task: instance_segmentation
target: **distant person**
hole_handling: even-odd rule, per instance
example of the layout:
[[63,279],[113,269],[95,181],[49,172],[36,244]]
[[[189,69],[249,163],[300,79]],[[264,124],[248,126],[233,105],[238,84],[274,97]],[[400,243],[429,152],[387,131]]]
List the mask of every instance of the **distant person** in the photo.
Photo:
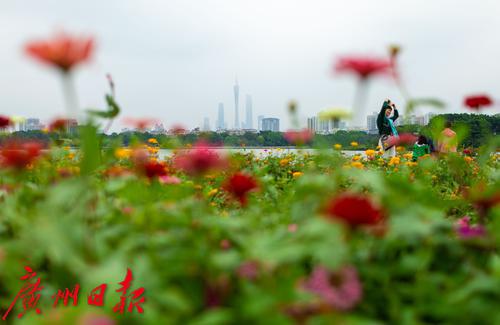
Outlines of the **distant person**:
[[[384,150],[384,156],[388,156],[392,157],[396,156],[396,149],[394,144],[387,144],[389,137],[397,137],[398,133],[394,124],[394,123],[399,116],[399,114],[394,103],[393,103],[388,99],[384,102],[379,114],[377,118],[377,126],[379,133],[380,137],[379,142],[379,146]],[[392,117],[391,115],[394,110],[394,114]]]
[[438,140],[437,147],[438,152],[443,153],[457,152],[457,147],[458,145],[456,132],[455,132],[451,129],[452,125],[450,121],[446,121],[444,130],[442,131]]
[[417,142],[414,144],[413,149],[413,155],[412,159],[414,162],[418,160],[418,158],[431,153],[431,149],[428,140],[425,136],[421,135],[418,138]]

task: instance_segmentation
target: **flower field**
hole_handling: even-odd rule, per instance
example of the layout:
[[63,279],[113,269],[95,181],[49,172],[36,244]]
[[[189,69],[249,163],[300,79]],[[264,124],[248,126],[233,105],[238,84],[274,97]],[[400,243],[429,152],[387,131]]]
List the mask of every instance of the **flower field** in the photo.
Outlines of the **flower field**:
[[[28,265],[41,276],[43,287],[39,304],[42,316],[30,310],[19,322],[13,313],[8,319],[14,323],[59,324],[82,322],[86,324],[140,323],[145,324],[222,324],[253,323],[364,324],[471,323],[494,324],[500,321],[498,302],[500,298],[500,208],[499,156],[486,150],[439,156],[426,156],[414,162],[402,146],[396,158],[383,159],[375,148],[362,155],[346,157],[333,148],[320,150],[315,154],[279,154],[279,148],[265,156],[242,153],[220,156],[203,144],[180,150],[163,162],[155,158],[155,139],[131,148],[99,148],[95,130],[87,126],[82,133],[82,147],[76,151],[53,143],[49,151],[41,151],[37,143],[13,141],[3,145],[0,154],[3,166],[0,172],[0,305],[4,311],[21,288],[22,267]],[[87,306],[85,293],[105,281],[112,287],[122,280],[128,267],[134,273],[133,287],[145,288],[144,312],[115,313],[112,308],[120,299],[115,289],[109,289],[103,307]],[[78,283],[82,290],[78,304],[53,308],[51,296],[60,288],[72,288]]]
[[[424,155],[416,160],[409,151],[417,136],[407,133],[386,140],[397,147],[397,156],[385,159],[377,147],[351,156],[341,154],[342,144],[300,151],[316,137],[312,131],[300,128],[296,102],[291,102],[288,108],[294,129],[284,133],[284,138],[300,150],[292,154],[275,149],[262,156],[245,151],[223,155],[201,140],[184,147],[178,137],[186,131],[177,126],[168,137],[168,146],[175,154],[159,159],[158,152],[165,137],[142,139],[133,134],[126,141],[118,137],[102,141],[120,112],[112,77],[107,75],[110,91],[105,97],[106,109],[81,112],[72,80],[74,67],[90,60],[95,45],[92,37],[73,37],[63,33],[51,39],[31,42],[24,48],[28,56],[55,69],[62,77],[68,116],[55,119],[45,131],[47,141],[28,139],[1,130],[0,139],[0,311],[4,321],[14,324],[350,324],[500,324],[500,185],[499,136],[481,136],[481,148],[460,148],[458,153]],[[445,104],[434,98],[410,98],[396,65],[399,47],[391,47],[389,58],[342,57],[334,67],[337,72],[355,74],[359,80],[354,109],[360,119],[369,80],[378,74],[393,77],[407,102],[406,113],[410,114],[419,104],[440,108]],[[485,95],[467,97],[464,104],[475,112],[497,104]],[[320,117],[335,124],[352,114],[340,108],[322,112]],[[429,128],[435,140],[442,130],[444,122],[437,117]],[[0,130],[12,128],[14,117],[0,115]],[[152,119],[131,120],[138,130],[143,132]],[[459,127],[455,136],[458,142],[468,133],[467,126]],[[350,143],[351,148],[368,148],[358,139]]]

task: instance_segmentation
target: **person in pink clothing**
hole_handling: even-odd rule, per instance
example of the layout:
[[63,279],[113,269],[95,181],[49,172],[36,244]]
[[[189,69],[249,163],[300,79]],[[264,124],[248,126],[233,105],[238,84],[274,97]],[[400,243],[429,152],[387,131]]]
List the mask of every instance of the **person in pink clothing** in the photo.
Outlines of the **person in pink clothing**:
[[442,153],[457,152],[457,145],[458,145],[456,132],[454,132],[451,128],[451,123],[452,122],[448,121],[445,124],[445,129],[442,131],[438,140],[438,147],[437,145],[438,152]]

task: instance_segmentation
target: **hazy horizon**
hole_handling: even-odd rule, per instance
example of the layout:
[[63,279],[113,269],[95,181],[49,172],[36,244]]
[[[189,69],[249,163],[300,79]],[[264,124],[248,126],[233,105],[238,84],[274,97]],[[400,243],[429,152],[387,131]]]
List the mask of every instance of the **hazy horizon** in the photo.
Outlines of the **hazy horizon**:
[[[437,97],[449,104],[444,112],[465,112],[462,102],[464,95],[486,93],[495,97],[499,80],[496,60],[500,53],[500,43],[495,41],[500,24],[495,14],[500,12],[500,3],[493,0],[477,2],[467,0],[434,2],[408,1],[402,7],[400,1],[392,0],[348,2],[340,1],[253,1],[207,0],[203,2],[192,0],[166,1],[154,0],[136,1],[130,0],[101,2],[90,0],[85,2],[46,0],[36,1],[19,0],[0,4],[1,35],[3,43],[0,59],[3,68],[0,77],[0,114],[36,117],[46,120],[65,114],[60,81],[56,72],[33,61],[22,52],[23,46],[28,40],[48,38],[61,28],[70,33],[95,36],[97,47],[93,61],[74,71],[81,108],[104,108],[103,94],[108,91],[105,74],[110,72],[115,79],[118,101],[124,110],[113,130],[118,131],[124,126],[121,122],[124,117],[153,117],[161,121],[166,128],[179,123],[189,128],[203,125],[203,119],[209,116],[211,129],[215,126],[219,101],[224,103],[226,124],[232,128],[234,120],[233,84],[237,75],[240,89],[240,122],[245,120],[245,94],[252,95],[254,127],[259,115],[279,118],[281,131],[290,127],[286,108],[289,100],[297,100],[302,123],[308,118],[329,107],[351,108],[356,82],[353,76],[334,75],[332,67],[337,56],[353,54],[385,55],[389,44],[402,45],[400,61],[404,78],[413,97]],[[383,100],[389,97],[402,108],[404,101],[390,78],[374,78],[371,83],[365,112],[378,111]],[[487,114],[499,113],[498,106],[482,111]],[[418,114],[429,112],[426,108]]]

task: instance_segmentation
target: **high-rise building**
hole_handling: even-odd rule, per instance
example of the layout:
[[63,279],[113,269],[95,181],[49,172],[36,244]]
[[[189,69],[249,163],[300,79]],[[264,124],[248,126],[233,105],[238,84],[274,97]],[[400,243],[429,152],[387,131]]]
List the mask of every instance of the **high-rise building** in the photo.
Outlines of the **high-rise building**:
[[235,104],[235,116],[234,129],[238,129],[240,128],[239,117],[239,88],[238,81],[236,78],[235,84],[233,88]]
[[259,115],[258,118],[258,125],[257,127],[258,131],[262,131],[262,120],[266,117],[263,115]]
[[253,111],[252,104],[252,98],[251,96],[247,94],[246,97],[246,106],[245,104],[246,115],[245,128],[248,129],[253,129],[253,118],[252,109]]
[[279,119],[277,118],[263,118],[262,121],[262,131],[271,131],[278,132],[279,130]]
[[206,131],[210,131],[210,128],[209,119],[210,118],[206,117],[204,119],[203,125],[203,129],[201,130]]
[[223,103],[219,103],[218,108],[218,118],[216,124],[216,129],[219,130],[223,130],[225,129],[224,114],[224,105]]
[[428,125],[433,117],[437,115],[438,114],[432,113],[434,112],[430,112],[426,114],[425,113],[424,120],[424,125]]
[[42,124],[40,123],[40,119],[36,118],[27,118],[25,121],[24,126],[24,130],[22,131],[40,130],[43,128]]
[[367,128],[369,133],[376,133],[378,129],[377,126],[377,121],[378,113],[374,112],[372,114],[367,116]]
[[307,118],[307,128],[313,132],[315,132],[315,134],[318,130],[318,118],[316,117],[309,117],[311,118]]

